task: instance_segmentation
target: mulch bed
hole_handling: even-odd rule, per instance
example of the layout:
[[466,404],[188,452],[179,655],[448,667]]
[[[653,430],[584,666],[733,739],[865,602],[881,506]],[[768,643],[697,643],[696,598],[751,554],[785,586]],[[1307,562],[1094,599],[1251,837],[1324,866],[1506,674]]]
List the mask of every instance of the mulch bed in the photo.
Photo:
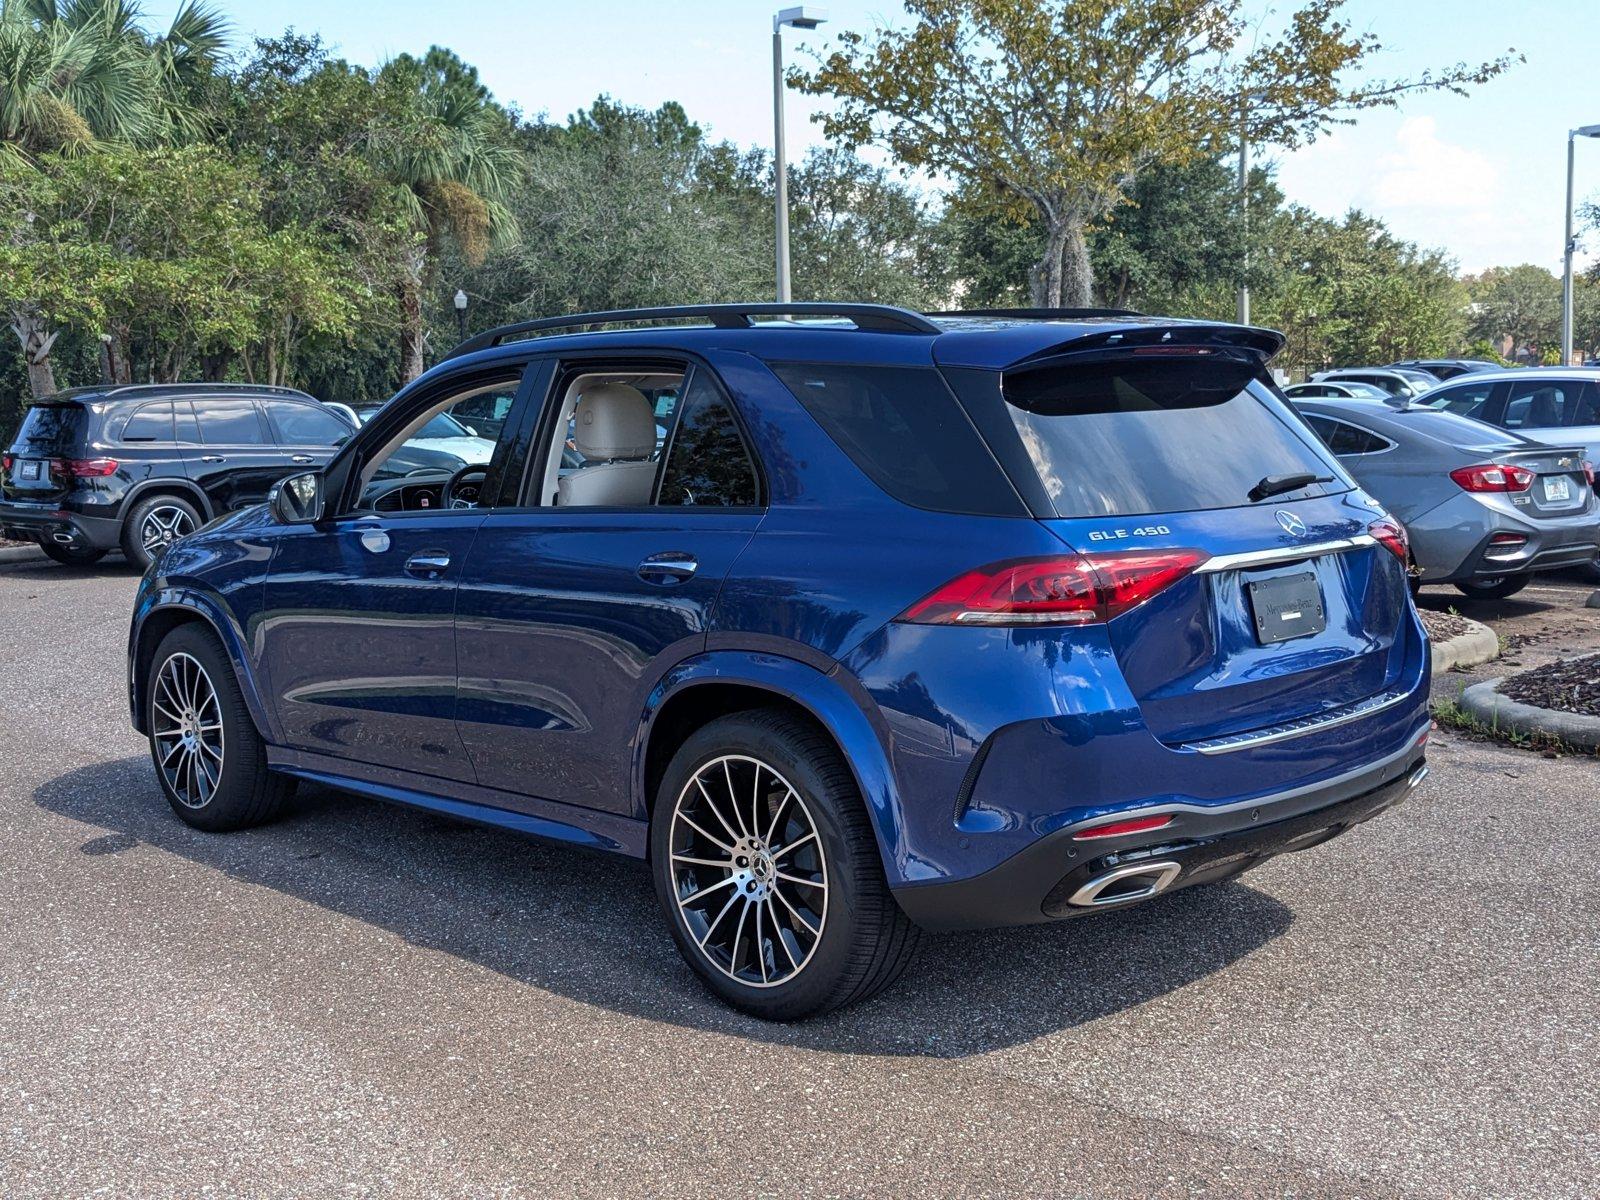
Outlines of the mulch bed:
[[1419,608],[1418,612],[1429,638],[1434,641],[1445,641],[1472,631],[1473,625],[1457,614]]
[[1580,658],[1556,661],[1504,680],[1498,686],[1498,691],[1509,699],[1538,707],[1583,715],[1600,717],[1600,654]]

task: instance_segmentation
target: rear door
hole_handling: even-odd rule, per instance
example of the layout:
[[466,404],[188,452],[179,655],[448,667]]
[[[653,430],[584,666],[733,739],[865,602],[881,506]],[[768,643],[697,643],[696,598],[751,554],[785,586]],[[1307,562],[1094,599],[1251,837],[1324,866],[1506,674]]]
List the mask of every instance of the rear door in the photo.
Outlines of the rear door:
[[648,691],[667,665],[704,649],[710,609],[733,562],[749,541],[764,513],[756,464],[728,394],[705,366],[676,365],[685,378],[672,388],[637,379],[637,389],[654,400],[656,420],[672,422],[665,444],[651,457],[658,465],[651,502],[626,506],[556,506],[549,479],[571,431],[571,406],[590,372],[625,373],[630,363],[609,359],[563,363],[534,443],[528,478],[513,495],[522,506],[491,512],[483,522],[463,573],[457,600],[458,725],[481,784],[511,792],[622,813],[630,810],[632,747]]
[[185,453],[188,472],[205,493],[214,513],[220,514],[264,501],[272,484],[289,472],[287,456],[276,444],[254,399],[234,397],[199,397],[189,402],[189,422],[180,417],[180,429],[187,424],[195,444]]
[[58,466],[59,461],[84,456],[82,448],[87,444],[91,414],[83,405],[74,403],[41,403],[28,407],[17,434],[5,456],[3,472],[0,476],[0,491],[7,501],[50,506],[60,501],[69,491],[73,481],[70,475]]
[[1045,522],[1069,546],[1092,559],[1105,576],[1153,551],[1189,549],[1208,556],[1200,568],[1105,626],[1111,648],[1153,734],[1169,742],[1187,742],[1242,732],[1354,704],[1383,693],[1403,668],[1402,618],[1408,603],[1401,563],[1366,534],[1375,513],[1315,437],[1259,378],[1255,361],[1157,351],[1150,356],[1083,356],[1005,374],[1002,391],[1023,467],[1035,474],[1056,514]]

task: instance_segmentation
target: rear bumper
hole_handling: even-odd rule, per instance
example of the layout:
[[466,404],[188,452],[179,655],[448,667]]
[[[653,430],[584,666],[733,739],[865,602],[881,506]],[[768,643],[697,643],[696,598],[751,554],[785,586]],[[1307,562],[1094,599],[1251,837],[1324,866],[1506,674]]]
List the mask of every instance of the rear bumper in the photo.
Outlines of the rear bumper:
[[[1592,508],[1568,517],[1533,520],[1510,515],[1474,502],[1470,506],[1459,503],[1444,514],[1448,517],[1489,518],[1475,527],[1483,532],[1467,545],[1456,544],[1453,555],[1439,543],[1457,539],[1466,526],[1459,520],[1448,530],[1423,529],[1418,536],[1433,540],[1417,548],[1417,560],[1424,564],[1423,582],[1431,584],[1541,572],[1585,565],[1600,555],[1600,521]],[[1523,538],[1520,543],[1496,545],[1492,539],[1499,534]]]
[[1115,821],[1168,815],[1171,823],[1151,832],[1079,841],[1078,836],[1108,820],[1099,816],[1056,830],[986,873],[961,880],[896,888],[893,895],[911,920],[933,931],[1039,923],[1128,905],[1185,887],[1233,877],[1280,853],[1316,846],[1398,804],[1425,775],[1424,745],[1429,724],[1425,721],[1396,753],[1334,779],[1227,806],[1159,804],[1116,812]]
[[0,502],[0,534],[10,539],[59,544],[81,548],[114,549],[120,544],[121,523],[114,518],[92,517],[69,511],[52,504],[33,504],[17,502]]

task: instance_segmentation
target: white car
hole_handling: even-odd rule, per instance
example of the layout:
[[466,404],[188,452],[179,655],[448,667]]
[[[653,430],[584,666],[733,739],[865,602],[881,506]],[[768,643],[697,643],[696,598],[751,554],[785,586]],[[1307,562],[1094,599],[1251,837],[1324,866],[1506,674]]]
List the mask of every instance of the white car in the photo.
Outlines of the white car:
[[[441,412],[426,423],[405,445],[411,448],[443,452],[454,456],[466,465],[487,465],[492,457],[496,442],[478,435],[476,430],[447,413]],[[364,425],[379,411],[377,407],[358,410],[357,415]]]
[[1316,382],[1342,383],[1347,382],[1367,384],[1379,388],[1389,396],[1407,401],[1436,386],[1439,380],[1426,372],[1407,368],[1344,368],[1316,373],[1310,378]]

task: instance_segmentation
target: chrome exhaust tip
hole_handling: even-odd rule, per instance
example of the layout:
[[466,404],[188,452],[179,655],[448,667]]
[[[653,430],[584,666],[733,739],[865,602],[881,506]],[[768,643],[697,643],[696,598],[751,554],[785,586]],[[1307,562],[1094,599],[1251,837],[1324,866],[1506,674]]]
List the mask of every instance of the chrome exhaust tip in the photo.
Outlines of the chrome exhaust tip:
[[1080,887],[1068,900],[1068,904],[1079,907],[1091,907],[1117,905],[1150,898],[1166,890],[1181,872],[1182,866],[1176,862],[1164,861],[1123,866],[1099,876]]
[[72,534],[60,532],[55,532],[52,536],[54,542],[66,545],[71,545],[75,543],[76,539]]
[[1413,789],[1424,781],[1430,775],[1430,768],[1425,764],[1418,767],[1409,777],[1407,781],[1408,790]]

